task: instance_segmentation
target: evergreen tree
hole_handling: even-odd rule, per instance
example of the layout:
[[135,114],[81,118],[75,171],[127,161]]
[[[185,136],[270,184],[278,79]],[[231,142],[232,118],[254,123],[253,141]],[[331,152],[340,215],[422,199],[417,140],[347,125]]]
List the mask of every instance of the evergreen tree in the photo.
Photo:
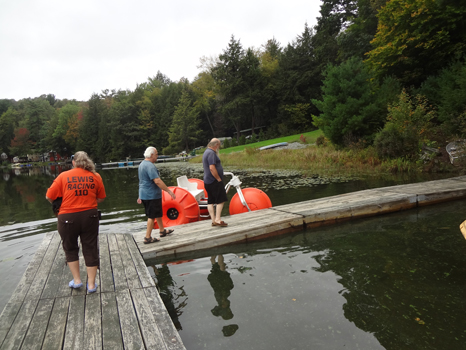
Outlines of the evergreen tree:
[[[337,145],[348,145],[361,139],[370,139],[384,124],[386,117],[386,109],[390,94],[394,99],[399,91],[393,81],[389,81],[381,88],[372,84],[370,72],[365,68],[361,59],[355,57],[338,66],[329,65],[324,74],[323,91],[322,100],[312,100],[322,113],[318,116],[314,116],[314,124],[321,129],[326,137],[333,143]],[[390,84],[390,90],[386,87]]]
[[192,106],[192,102],[188,92],[184,90],[178,104],[175,108],[173,119],[169,132],[169,146],[164,149],[164,153],[176,153],[184,150],[188,152],[195,144],[198,140],[198,137],[200,133],[199,126],[199,112],[196,108]]

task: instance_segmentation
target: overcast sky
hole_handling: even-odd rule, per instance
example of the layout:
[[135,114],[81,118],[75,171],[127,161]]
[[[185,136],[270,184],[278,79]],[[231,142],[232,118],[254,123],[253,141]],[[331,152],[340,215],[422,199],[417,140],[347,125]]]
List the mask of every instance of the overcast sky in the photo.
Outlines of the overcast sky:
[[175,0],[159,1],[151,0],[0,0],[0,98],[19,99],[39,96],[43,94],[53,94],[59,99],[88,100],[93,93],[99,93],[105,89],[135,89],[137,85],[156,75],[158,69],[174,82],[184,77],[192,81],[200,71],[197,67],[202,56],[217,56],[226,48],[232,35],[241,41],[243,48],[259,47],[274,37],[285,47],[304,31],[305,22],[312,28],[316,23],[321,4],[321,0],[238,0],[234,1],[204,0]]

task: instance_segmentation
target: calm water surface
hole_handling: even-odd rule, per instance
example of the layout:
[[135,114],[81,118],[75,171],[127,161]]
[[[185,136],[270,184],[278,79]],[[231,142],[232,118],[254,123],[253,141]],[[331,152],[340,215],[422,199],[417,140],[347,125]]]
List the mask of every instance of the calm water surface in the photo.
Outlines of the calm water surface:
[[[231,246],[189,255],[169,261],[147,261],[149,269],[158,283],[162,296],[183,341],[189,349],[466,349],[466,308],[464,300],[466,264],[466,243],[457,226],[466,218],[465,201],[461,200],[444,204],[345,223],[272,238],[260,242]],[[56,231],[56,222],[44,193],[61,169],[48,167],[12,172],[4,170],[0,185],[0,310],[4,307],[46,232]],[[141,206],[137,205],[137,169],[132,169],[99,170],[105,184],[108,198],[100,207],[104,213],[100,232],[139,232],[145,230],[145,219]],[[295,189],[267,191],[274,205],[278,205],[370,188],[429,179],[389,178],[336,183]],[[176,185],[176,176],[202,177],[199,166],[183,164],[158,164],[162,178],[169,185]],[[243,180],[243,187],[253,186],[265,189],[277,179],[277,175],[256,177],[246,172],[232,170]]]

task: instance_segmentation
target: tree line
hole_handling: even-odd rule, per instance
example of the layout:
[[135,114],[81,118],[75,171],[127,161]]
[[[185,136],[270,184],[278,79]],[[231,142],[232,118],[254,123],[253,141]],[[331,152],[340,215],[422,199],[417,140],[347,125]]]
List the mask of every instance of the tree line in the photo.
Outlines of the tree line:
[[0,150],[12,156],[46,152],[52,150],[64,155],[80,150],[86,150],[95,161],[119,160],[129,156],[138,158],[146,145],[153,145],[167,155],[206,144],[211,137],[233,136],[239,138],[243,129],[260,130],[269,138],[320,128],[328,139],[337,146],[345,147],[357,144],[364,148],[373,144],[381,155],[389,157],[413,156],[421,143],[433,143],[455,137],[463,137],[466,132],[466,3],[451,0],[323,0],[316,26],[304,25],[304,30],[290,43],[283,45],[272,38],[258,48],[244,48],[240,40],[232,36],[224,51],[215,57],[202,57],[198,76],[191,82],[184,78],[174,81],[160,72],[132,90],[106,90],[92,95],[88,101],[59,100],[52,94],[19,100],[0,99]]

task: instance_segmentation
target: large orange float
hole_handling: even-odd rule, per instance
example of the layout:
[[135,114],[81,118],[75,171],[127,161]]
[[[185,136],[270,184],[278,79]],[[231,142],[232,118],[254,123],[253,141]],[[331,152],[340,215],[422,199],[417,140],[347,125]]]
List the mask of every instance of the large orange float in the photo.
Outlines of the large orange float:
[[[188,179],[185,175],[177,179],[178,186],[174,186],[168,187],[176,194],[176,199],[172,199],[170,195],[163,190],[162,202],[163,216],[162,220],[165,227],[180,225],[205,219],[210,219],[207,209],[207,192],[205,191],[204,182],[198,179]],[[234,186],[237,192],[230,201],[229,210],[231,215],[273,207],[270,198],[262,191],[256,188],[250,188],[240,189],[241,181],[232,172],[226,172],[223,174],[232,177],[225,187],[227,192]]]

